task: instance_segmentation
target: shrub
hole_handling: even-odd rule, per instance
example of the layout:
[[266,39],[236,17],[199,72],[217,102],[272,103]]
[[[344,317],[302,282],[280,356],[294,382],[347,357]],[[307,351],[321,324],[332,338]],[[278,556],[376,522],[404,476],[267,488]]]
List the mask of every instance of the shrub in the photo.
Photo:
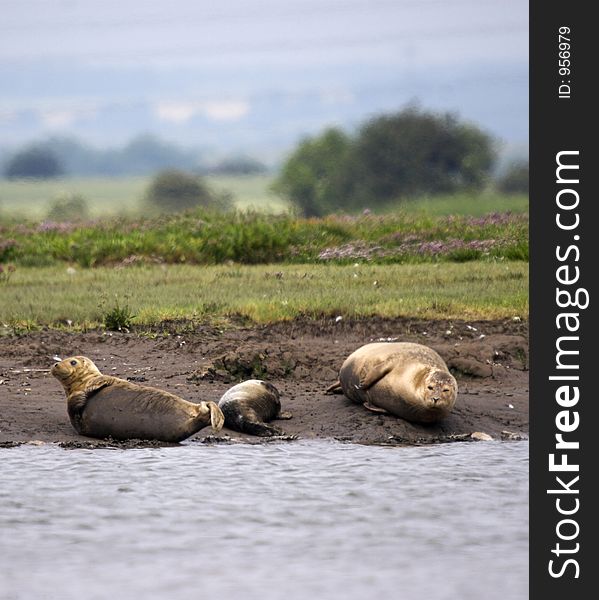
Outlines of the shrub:
[[9,161],[5,169],[5,176],[10,179],[27,178],[36,178],[41,179],[58,177],[64,174],[64,169],[58,158],[50,149],[34,146],[32,146],[21,151],[14,155]]
[[351,144],[350,138],[339,129],[331,128],[318,137],[303,140],[284,165],[283,170],[273,186],[274,191],[290,199],[297,207],[302,215],[307,217],[320,216],[339,210],[343,204],[340,194],[342,184],[340,180],[341,172],[348,155]]
[[502,193],[513,194],[521,193],[528,194],[529,192],[529,163],[525,160],[513,162],[507,169],[503,176],[498,179],[497,183],[497,187]]
[[242,175],[263,174],[268,170],[265,164],[253,158],[245,156],[236,156],[234,157],[224,159],[211,168],[207,169],[206,171],[212,174],[231,175]]
[[19,249],[19,245],[15,239],[2,239],[0,242],[0,261],[4,261],[9,260],[15,257]]
[[160,213],[179,212],[203,206],[215,208],[215,199],[210,190],[200,177],[181,171],[173,169],[169,169],[160,172],[155,176],[148,189],[145,196],[145,203],[152,209]]
[[474,125],[461,122],[453,115],[422,112],[412,107],[395,114],[379,116],[365,123],[353,139],[337,129],[329,129],[320,136],[304,140],[287,160],[274,186],[275,190],[291,200],[304,216],[318,216],[344,209],[354,211],[387,203],[392,200],[431,194],[450,193],[460,190],[479,190],[486,182],[495,158],[493,139]]
[[70,222],[79,222],[89,219],[89,209],[86,201],[81,195],[75,194],[73,195],[66,195],[54,200],[50,207],[46,216],[47,220],[59,223]]
[[366,123],[361,129],[346,163],[343,177],[348,205],[354,208],[362,208],[398,198],[406,198],[429,194],[451,193],[462,189],[479,189],[484,185],[494,161],[492,138],[474,126],[460,122],[450,114],[426,113],[410,108],[396,114],[378,117]]
[[132,312],[128,304],[121,306],[119,303],[117,298],[114,306],[103,315],[103,321],[106,328],[112,331],[128,331],[132,325],[132,321],[135,317]]

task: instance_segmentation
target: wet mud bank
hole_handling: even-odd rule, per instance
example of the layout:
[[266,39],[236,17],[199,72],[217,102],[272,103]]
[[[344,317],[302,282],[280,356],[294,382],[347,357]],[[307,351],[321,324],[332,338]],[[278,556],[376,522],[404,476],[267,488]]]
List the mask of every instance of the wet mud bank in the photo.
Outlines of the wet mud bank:
[[[410,445],[485,439],[479,432],[498,440],[524,439],[528,434],[528,325],[520,321],[499,321],[459,322],[368,318],[354,321],[325,318],[296,320],[267,326],[232,325],[225,328],[187,323],[167,323],[152,329],[141,329],[126,333],[97,331],[78,333],[50,330],[0,337],[0,448],[27,443],[58,443],[65,447],[145,447],[165,444],[134,440],[126,442],[95,440],[78,435],[69,423],[63,389],[48,371],[54,356],[84,355],[90,357],[104,373],[167,390],[191,401],[218,400],[229,387],[242,380],[256,378],[268,380],[280,390],[283,409],[293,413],[293,419],[275,423],[287,434],[272,441],[324,438],[364,444]],[[338,370],[345,358],[361,345],[375,341],[407,341],[425,344],[439,352],[458,381],[459,393],[455,408],[446,420],[432,425],[415,425],[393,416],[372,413],[339,395],[325,395],[326,388],[336,380]],[[265,443],[265,439],[245,435],[225,429],[216,434],[208,427],[183,443]]]

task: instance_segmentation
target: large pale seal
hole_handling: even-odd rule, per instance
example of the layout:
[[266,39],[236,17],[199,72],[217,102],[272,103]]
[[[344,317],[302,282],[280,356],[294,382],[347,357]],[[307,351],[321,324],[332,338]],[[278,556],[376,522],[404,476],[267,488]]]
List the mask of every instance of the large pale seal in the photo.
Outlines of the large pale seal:
[[363,346],[350,355],[344,362],[339,373],[339,380],[326,390],[330,393],[343,393],[352,401],[363,404],[366,408],[378,412],[387,412],[412,422],[429,423],[437,421],[447,416],[454,406],[457,394],[457,382],[451,374],[442,358],[432,349],[416,343],[398,342],[400,343],[372,343]]
[[102,374],[90,359],[82,356],[74,356],[55,363],[51,370],[52,375],[60,381],[66,392],[68,413],[72,424],[79,434],[95,438],[134,439],[149,439],[170,442],[178,442],[192,435],[209,424],[217,431],[222,428],[224,421],[223,413],[214,402],[192,403],[168,392]]
[[225,417],[225,426],[234,430],[259,436],[272,436],[285,434],[280,430],[266,422],[276,419],[290,419],[292,414],[281,411],[280,395],[276,387],[265,381],[253,379],[245,381],[230,388],[219,400],[218,405]]

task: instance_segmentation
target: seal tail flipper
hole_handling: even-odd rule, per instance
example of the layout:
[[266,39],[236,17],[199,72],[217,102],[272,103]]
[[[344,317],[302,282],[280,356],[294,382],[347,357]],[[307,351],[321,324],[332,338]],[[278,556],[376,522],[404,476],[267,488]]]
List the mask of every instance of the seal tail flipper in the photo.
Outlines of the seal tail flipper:
[[215,402],[210,401],[206,403],[210,411],[210,417],[211,425],[212,429],[216,432],[220,431],[224,425],[225,421],[224,414]]
[[389,414],[388,411],[382,408],[378,407],[374,405],[369,402],[364,402],[363,405],[365,408],[371,411],[376,413]]
[[243,422],[242,431],[249,434],[258,436],[262,437],[266,437],[279,436],[284,435],[284,432],[278,428],[268,424],[258,421],[248,421]]
[[343,393],[341,385],[341,383],[339,380],[330,386],[325,390],[325,394],[341,394]]

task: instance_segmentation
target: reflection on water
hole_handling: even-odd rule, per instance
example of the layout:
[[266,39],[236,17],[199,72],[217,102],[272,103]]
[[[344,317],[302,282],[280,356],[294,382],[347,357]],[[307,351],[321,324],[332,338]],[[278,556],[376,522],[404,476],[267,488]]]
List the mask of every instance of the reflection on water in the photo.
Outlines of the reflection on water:
[[65,450],[52,446],[0,450],[0,588],[3,599],[178,599],[361,599],[380,598],[441,600],[528,598],[528,442],[477,443],[407,448],[370,447],[320,441],[285,444],[208,446],[190,443],[182,447],[132,450]]

